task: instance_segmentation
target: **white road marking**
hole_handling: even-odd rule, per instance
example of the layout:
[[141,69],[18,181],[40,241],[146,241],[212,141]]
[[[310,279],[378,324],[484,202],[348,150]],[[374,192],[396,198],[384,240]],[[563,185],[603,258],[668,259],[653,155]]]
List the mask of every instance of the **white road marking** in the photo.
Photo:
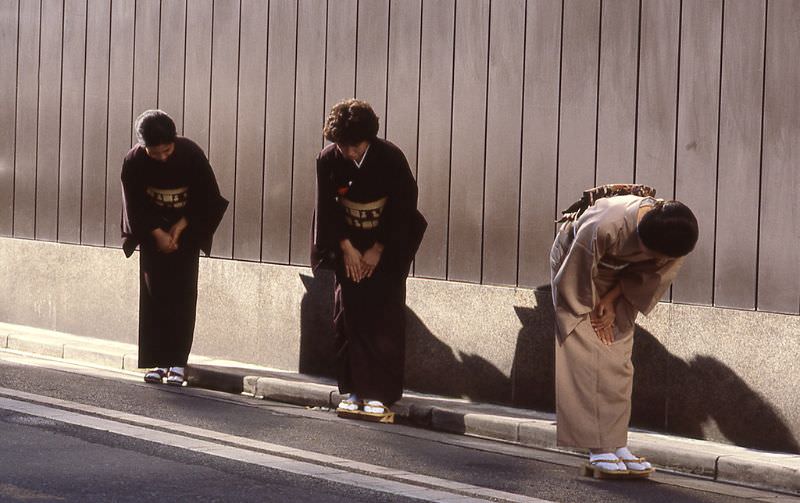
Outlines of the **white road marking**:
[[180,448],[277,470],[426,501],[447,502],[476,502],[491,499],[510,502],[551,503],[545,500],[356,461],[250,439],[146,417],[9,389],[0,387],[0,408],[25,414]]

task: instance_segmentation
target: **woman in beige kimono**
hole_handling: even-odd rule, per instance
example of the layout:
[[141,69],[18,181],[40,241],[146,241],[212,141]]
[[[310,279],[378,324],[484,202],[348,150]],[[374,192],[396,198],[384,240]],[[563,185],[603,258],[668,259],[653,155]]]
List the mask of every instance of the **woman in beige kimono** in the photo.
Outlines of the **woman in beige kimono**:
[[601,198],[576,219],[563,224],[555,240],[550,256],[552,292],[556,316],[556,396],[558,445],[587,448],[591,453],[585,471],[596,476],[647,476],[654,470],[649,462],[632,454],[627,447],[627,433],[631,410],[631,395],[634,369],[631,360],[635,320],[638,313],[648,314],[662,297],[677,273],[685,256],[694,248],[698,234],[697,221],[689,208],[677,201],[666,201],[632,195]]

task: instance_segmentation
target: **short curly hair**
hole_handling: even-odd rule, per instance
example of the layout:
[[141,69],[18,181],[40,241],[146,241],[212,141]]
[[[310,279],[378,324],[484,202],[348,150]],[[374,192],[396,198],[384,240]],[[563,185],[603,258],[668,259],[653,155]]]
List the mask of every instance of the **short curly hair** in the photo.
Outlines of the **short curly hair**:
[[372,140],[376,137],[379,129],[379,120],[369,103],[355,99],[346,99],[334,105],[326,119],[323,131],[325,139],[335,143],[347,145],[353,145]]
[[698,239],[698,224],[695,216],[689,208],[679,201],[659,201],[654,207],[643,216],[637,228],[641,242],[646,248],[674,258],[681,257],[689,254],[694,248]]

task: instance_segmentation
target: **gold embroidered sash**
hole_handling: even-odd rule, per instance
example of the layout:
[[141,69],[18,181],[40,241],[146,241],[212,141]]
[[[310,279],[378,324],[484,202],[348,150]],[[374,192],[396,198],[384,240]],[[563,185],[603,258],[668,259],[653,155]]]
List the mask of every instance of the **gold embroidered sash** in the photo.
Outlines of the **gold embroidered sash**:
[[147,187],[146,191],[152,202],[158,206],[175,209],[179,209],[185,207],[188,199],[188,187],[181,187],[173,189],[163,189],[152,187]]
[[355,202],[343,197],[339,200],[345,210],[345,219],[347,224],[352,227],[360,229],[373,229],[378,227],[380,222],[380,217],[387,201],[387,196],[373,202],[359,203]]

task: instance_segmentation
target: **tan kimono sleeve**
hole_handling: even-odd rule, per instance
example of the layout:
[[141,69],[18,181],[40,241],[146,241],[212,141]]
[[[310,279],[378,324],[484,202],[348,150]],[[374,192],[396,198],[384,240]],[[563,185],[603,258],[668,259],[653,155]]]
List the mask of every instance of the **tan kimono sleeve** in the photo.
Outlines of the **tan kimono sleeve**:
[[649,314],[662,297],[674,279],[683,263],[684,257],[674,259],[666,259],[655,262],[650,261],[632,265],[624,271],[619,282],[623,296],[636,310],[646,315]]
[[[589,218],[582,222],[571,244],[566,244],[559,268],[553,278],[552,283],[556,308],[556,321],[560,338],[564,339],[571,333],[584,317],[592,311],[597,301],[598,295],[593,279],[597,273],[599,258],[603,256],[611,243],[613,234],[601,227],[599,218]],[[572,232],[571,226],[564,232]]]

